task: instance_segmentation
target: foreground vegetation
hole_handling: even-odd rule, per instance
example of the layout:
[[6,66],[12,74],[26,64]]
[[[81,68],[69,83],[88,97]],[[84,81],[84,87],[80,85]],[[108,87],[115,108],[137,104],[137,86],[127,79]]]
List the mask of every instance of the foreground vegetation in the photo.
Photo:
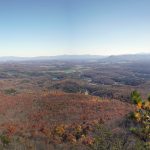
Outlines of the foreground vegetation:
[[143,100],[140,95],[137,91],[134,91],[131,95],[133,103],[136,105],[136,110],[132,113],[130,117],[133,121],[133,125],[135,125],[130,128],[130,129],[134,134],[138,136],[141,140],[145,142],[145,148],[149,148],[150,150],[150,98],[149,96],[147,100]]
[[133,91],[131,95],[131,99],[132,101],[135,106],[134,111],[133,111],[128,115],[126,117],[121,123],[118,127],[121,127],[114,130],[109,129],[101,125],[99,125],[96,129],[96,134],[95,141],[91,148],[95,150],[107,150],[105,149],[112,150],[128,150],[126,149],[133,150],[149,150],[150,148],[150,98],[149,96],[147,100],[143,100],[140,95],[137,91]]
[[[135,104],[135,106],[131,104],[115,100],[101,99],[100,98],[82,94],[69,94],[59,91],[34,92],[26,94],[18,93],[14,95],[9,95],[6,93],[1,93],[1,118],[0,122],[1,136],[0,134],[1,147],[7,149],[36,149],[34,150],[43,149],[59,150],[63,149],[100,150],[127,150],[125,149],[134,150],[149,150],[149,136],[149,100],[142,101],[140,95],[136,92],[132,92],[132,99]],[[132,110],[133,112],[129,115]]]
[[83,149],[92,148],[92,146],[95,142],[96,131],[97,126],[100,125],[105,126],[117,121],[123,118],[133,108],[130,104],[122,102],[115,100],[102,99],[88,95],[80,94],[69,94],[59,91],[38,91],[38,94],[36,91],[32,91],[32,93],[23,93],[9,94],[2,92],[0,94],[1,99],[0,100],[0,112],[1,116],[0,123],[0,137],[1,145],[8,149],[16,149],[20,147],[20,149],[27,148],[25,149],[30,149],[30,148],[38,150],[39,144],[42,149],[71,149],[72,146],[78,149]]

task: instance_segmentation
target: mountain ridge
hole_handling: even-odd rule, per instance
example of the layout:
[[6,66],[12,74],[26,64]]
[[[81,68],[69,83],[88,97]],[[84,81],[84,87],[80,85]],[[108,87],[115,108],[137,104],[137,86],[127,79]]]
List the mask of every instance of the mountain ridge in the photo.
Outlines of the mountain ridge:
[[48,56],[39,56],[29,57],[13,56],[2,56],[0,57],[0,61],[23,61],[38,60],[36,61],[41,60],[88,60],[93,59],[107,61],[113,62],[120,61],[131,61],[146,60],[150,60],[150,54],[125,54],[123,55],[110,55],[106,56],[102,55],[64,55]]

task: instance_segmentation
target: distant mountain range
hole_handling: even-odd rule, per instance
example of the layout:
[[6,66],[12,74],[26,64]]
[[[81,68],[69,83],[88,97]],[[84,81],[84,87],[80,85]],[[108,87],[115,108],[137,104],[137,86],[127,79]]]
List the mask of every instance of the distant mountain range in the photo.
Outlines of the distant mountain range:
[[37,60],[88,60],[93,59],[91,60],[95,59],[98,60],[96,59],[101,59],[106,58],[106,56],[94,55],[59,55],[57,56],[46,56],[30,57],[20,57],[8,56],[0,57],[0,61],[23,61],[34,60],[32,61]]
[[32,57],[16,57],[12,56],[6,57],[8,56],[4,57],[0,57],[0,61],[2,62],[11,61],[36,61],[53,60],[61,60],[66,61],[64,60],[68,61],[67,60],[69,61],[72,60],[76,61],[83,60],[99,60],[105,62],[123,62],[140,61],[150,61],[150,54],[130,54],[126,55],[113,55],[109,56],[95,55],[64,55],[52,56],[48,56]]
[[141,61],[150,61],[150,54],[129,54],[125,55],[113,55],[106,58],[105,57],[105,61],[114,62],[126,62]]

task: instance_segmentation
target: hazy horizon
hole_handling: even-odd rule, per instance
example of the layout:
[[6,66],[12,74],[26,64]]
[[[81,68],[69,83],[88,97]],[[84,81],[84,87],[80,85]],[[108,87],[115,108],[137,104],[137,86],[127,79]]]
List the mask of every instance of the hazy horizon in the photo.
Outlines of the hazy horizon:
[[28,57],[45,56],[68,55],[120,55],[125,54],[150,53],[150,41],[149,43],[150,35],[150,23],[149,16],[150,18],[149,0],[128,0],[124,1],[116,0],[105,0],[107,1],[99,0],[52,0],[9,0],[5,1],[0,1],[0,18],[1,22],[0,27],[0,56],[13,56]]
[[0,55],[0,57],[51,57],[55,56],[53,57],[58,56],[87,56],[85,55],[90,56],[100,56],[104,57],[115,56],[130,55],[150,55],[150,52],[140,52],[138,53],[127,53],[115,54],[111,53],[113,54],[85,54],[87,53],[83,54],[85,53],[81,54],[67,54],[63,53],[65,54],[61,53],[63,54],[49,55],[50,54],[44,55],[35,55],[37,54],[33,55],[8,55],[10,54],[6,55]]
[[37,56],[39,55],[31,56],[24,56],[10,55],[0,55],[1,58],[5,57],[4,58],[6,57],[7,58],[11,57],[9,58],[13,57],[12,58],[14,57],[15,59],[15,57],[22,58],[32,58],[36,57],[34,58],[39,57],[55,57],[59,56],[57,57],[62,56],[62,57],[65,56],[99,56],[103,57],[118,56],[125,56],[132,55],[130,56],[135,55],[150,55],[150,53],[125,53],[123,54],[114,54],[108,55],[110,54],[106,55],[100,55],[94,54],[96,55],[92,54],[67,54],[53,55],[41,55]]

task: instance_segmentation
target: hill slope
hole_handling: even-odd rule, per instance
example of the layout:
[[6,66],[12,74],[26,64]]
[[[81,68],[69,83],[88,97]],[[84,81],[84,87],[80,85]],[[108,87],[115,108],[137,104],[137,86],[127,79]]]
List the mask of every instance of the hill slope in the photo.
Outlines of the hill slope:
[[[90,129],[97,123],[105,123],[107,124],[121,119],[132,110],[132,105],[115,100],[102,100],[97,97],[87,96],[79,94],[68,94],[61,92],[54,91],[56,92],[40,92],[26,93],[18,94],[13,96],[7,95],[1,93],[0,96],[1,97],[0,102],[1,103],[0,108],[1,119],[0,120],[0,127],[2,134],[9,137],[11,140],[11,147],[15,146],[13,144],[17,145],[13,138],[19,139],[19,146],[20,142],[24,141],[26,146],[30,143],[36,147],[40,144],[45,150],[44,146],[48,144],[50,146],[56,142],[60,143],[64,138],[64,133],[68,137],[71,133],[74,134],[74,130],[80,127],[86,131],[88,137],[90,133]],[[70,139],[66,141],[71,141],[75,138]],[[46,144],[44,143],[50,141]]]

